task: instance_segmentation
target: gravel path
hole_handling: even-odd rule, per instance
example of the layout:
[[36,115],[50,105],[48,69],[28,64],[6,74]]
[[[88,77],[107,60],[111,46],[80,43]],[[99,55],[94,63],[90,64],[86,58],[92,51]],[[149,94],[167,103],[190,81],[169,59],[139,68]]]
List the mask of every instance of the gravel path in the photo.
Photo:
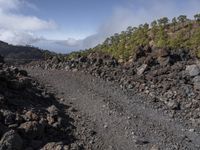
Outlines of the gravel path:
[[63,103],[67,105],[73,105],[75,111],[79,113],[81,117],[89,127],[93,127],[96,133],[95,137],[91,142],[93,145],[93,149],[108,150],[138,150],[142,149],[147,150],[147,149],[154,150],[163,149],[174,150],[178,149],[185,150],[183,149],[191,150],[200,149],[200,135],[191,129],[185,126],[185,124],[169,117],[161,111],[155,109],[147,103],[143,103],[146,101],[150,101],[150,98],[143,96],[138,93],[123,91],[120,87],[113,83],[109,83],[102,80],[81,72],[68,72],[60,70],[45,70],[36,68],[38,69],[27,69],[30,75],[36,78],[39,82],[44,84],[48,89],[57,94],[57,96],[63,98]]

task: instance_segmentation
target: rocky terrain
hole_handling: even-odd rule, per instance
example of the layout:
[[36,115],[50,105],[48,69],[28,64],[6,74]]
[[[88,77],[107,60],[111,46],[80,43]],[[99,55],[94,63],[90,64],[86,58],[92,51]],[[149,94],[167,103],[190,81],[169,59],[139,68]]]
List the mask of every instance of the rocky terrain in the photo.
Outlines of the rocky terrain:
[[[85,56],[77,56],[76,58],[65,61],[56,56],[46,61],[35,61],[29,64],[21,66],[22,70],[12,67],[8,67],[2,64],[2,95],[2,122],[1,145],[12,146],[16,144],[13,139],[17,137],[22,142],[17,142],[19,149],[27,148],[32,149],[73,149],[126,150],[130,149],[155,150],[166,149],[171,150],[186,149],[198,150],[200,147],[199,143],[200,139],[200,130],[199,126],[200,122],[199,104],[200,96],[199,92],[200,88],[200,65],[198,60],[186,50],[182,49],[174,51],[170,49],[158,49],[151,47],[142,47],[141,45],[128,62],[123,63],[107,54],[98,52],[92,52]],[[12,113],[15,117],[6,119],[6,115]],[[37,78],[37,82],[28,76],[27,71],[31,77]],[[46,90],[41,87],[38,82],[46,87]],[[73,108],[69,109],[68,105],[73,105]],[[10,113],[5,113],[8,109]],[[22,119],[17,119],[19,115]]]
[[[85,148],[90,149],[89,142],[86,142],[86,137],[89,131],[81,131],[83,124],[79,128],[76,122],[78,120],[75,115],[70,108],[70,106],[64,105],[60,103],[58,98],[57,98],[52,94],[46,91],[37,81],[32,78],[28,76],[28,74],[25,70],[21,70],[15,67],[11,66],[7,66],[4,62],[3,57],[0,56],[0,150],[39,150],[37,149],[46,150],[52,150],[85,149]],[[81,137],[82,134],[84,138]]]
[[134,56],[127,62],[123,64],[119,62],[114,58],[108,55],[101,53],[95,52],[91,53],[87,56],[78,57],[75,59],[63,62],[56,57],[52,58],[52,59],[42,63],[37,63],[31,66],[40,67],[44,69],[60,69],[74,72],[79,71],[83,71],[104,79],[107,81],[111,81],[117,83],[121,88],[143,93],[147,96],[152,97],[152,103],[154,103],[155,107],[162,108],[173,117],[180,118],[186,120],[190,120],[190,124],[195,127],[199,132],[200,116],[200,109],[199,105],[200,95],[199,93],[200,89],[200,64],[198,60],[193,56],[189,54],[187,50],[182,49],[175,51],[168,49],[157,49],[150,47],[139,47]]
[[[198,90],[193,80],[199,75],[198,62],[183,49],[178,53],[174,53],[167,49],[156,49],[141,47],[131,60],[125,64],[121,63],[111,56],[101,53],[94,52],[85,57],[79,56],[75,59],[63,62],[57,57],[55,57],[46,62],[35,62],[26,66],[25,69],[42,83],[47,86],[52,85],[47,89],[52,90],[60,96],[65,98],[64,102],[73,104],[77,111],[81,113],[81,117],[88,119],[87,123],[94,127],[96,137],[90,141],[94,149],[105,150],[105,149],[114,150],[127,150],[131,149],[140,150],[147,150],[145,149],[156,150],[164,149],[171,150],[187,149],[198,150],[200,147],[199,143],[200,139],[198,118]],[[188,93],[193,93],[191,96],[185,95],[184,87],[191,89]],[[170,86],[165,89],[164,86]]]

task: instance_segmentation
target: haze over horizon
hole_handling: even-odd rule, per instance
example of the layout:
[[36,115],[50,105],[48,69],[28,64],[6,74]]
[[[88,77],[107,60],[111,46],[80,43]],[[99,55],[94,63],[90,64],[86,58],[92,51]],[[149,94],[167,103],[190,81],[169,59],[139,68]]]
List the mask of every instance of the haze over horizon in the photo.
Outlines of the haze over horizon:
[[100,1],[96,0],[86,0],[82,1],[78,0],[56,0],[58,1],[48,0],[0,0],[0,40],[16,45],[32,45],[44,49],[52,50],[56,52],[67,53],[73,51],[92,47],[104,41],[106,37],[110,36],[125,29],[129,26],[137,26],[146,22],[150,23],[151,21],[165,16],[170,18],[181,15],[181,14],[186,15],[190,18],[195,14],[200,12],[200,0],[151,0],[147,1],[143,0],[104,0]]

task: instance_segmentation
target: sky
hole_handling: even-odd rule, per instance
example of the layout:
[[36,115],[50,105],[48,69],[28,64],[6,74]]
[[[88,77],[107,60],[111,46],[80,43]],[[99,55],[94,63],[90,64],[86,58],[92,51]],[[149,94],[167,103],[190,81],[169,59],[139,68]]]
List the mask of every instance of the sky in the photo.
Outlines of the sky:
[[16,45],[32,45],[40,48],[62,53],[69,53],[69,52],[93,47],[103,42],[108,37],[115,33],[119,33],[124,30],[129,26],[137,26],[140,24],[149,23],[154,20],[165,16],[170,18],[176,17],[182,14],[186,15],[190,18],[192,18],[194,14],[200,13],[200,0],[126,0],[0,0],[0,40]]

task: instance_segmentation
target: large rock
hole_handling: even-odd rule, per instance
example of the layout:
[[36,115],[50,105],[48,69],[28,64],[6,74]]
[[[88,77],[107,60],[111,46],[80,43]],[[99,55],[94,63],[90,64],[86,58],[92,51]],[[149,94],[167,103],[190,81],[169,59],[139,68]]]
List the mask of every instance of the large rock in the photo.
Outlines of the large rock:
[[69,148],[69,146],[65,145],[61,142],[58,143],[54,142],[50,142],[52,143],[48,143],[40,150],[68,150]]
[[24,136],[22,137],[25,137],[29,139],[41,138],[44,134],[44,126],[35,121],[28,121],[30,122],[26,122],[20,125],[19,128],[20,133]]
[[0,144],[0,150],[22,150],[23,142],[21,138],[18,133],[15,132],[17,131],[11,130],[7,132],[6,132],[1,139]]
[[195,76],[197,77],[193,78],[194,89],[196,90],[200,90],[200,76]]
[[169,56],[167,57],[158,57],[157,62],[158,60],[158,62],[161,66],[165,66],[171,64],[171,57]]
[[144,64],[138,68],[137,69],[137,75],[142,75],[147,68],[148,65],[146,64]]
[[87,57],[82,56],[82,57],[79,58],[79,62],[82,63],[88,62],[87,61]]
[[26,121],[38,121],[39,120],[39,116],[37,114],[30,110],[31,111],[27,111],[24,116],[23,116]]
[[189,65],[187,66],[186,67],[186,72],[188,72],[190,76],[196,76],[200,74],[200,69],[198,65]]
[[15,121],[16,115],[14,113],[7,111],[9,112],[5,112],[4,114],[5,120],[4,122],[6,126],[7,125],[15,124],[16,119]]
[[11,66],[8,68],[9,72],[12,72],[12,74],[16,74],[15,75],[19,73],[19,69],[17,67]]
[[180,58],[181,61],[187,61],[190,57],[190,53],[189,55],[188,50],[183,49],[179,49],[177,53],[177,54]]
[[56,56],[54,56],[51,61],[52,64],[58,64],[60,61],[60,59]]
[[23,70],[19,70],[19,74],[23,76],[28,76],[28,75],[27,71]]
[[133,57],[133,60],[136,61],[140,58],[145,56],[145,52],[143,48],[144,47],[141,47],[137,48]]
[[168,50],[163,48],[164,49],[159,49],[158,52],[158,57],[165,57],[169,56],[169,51]]

